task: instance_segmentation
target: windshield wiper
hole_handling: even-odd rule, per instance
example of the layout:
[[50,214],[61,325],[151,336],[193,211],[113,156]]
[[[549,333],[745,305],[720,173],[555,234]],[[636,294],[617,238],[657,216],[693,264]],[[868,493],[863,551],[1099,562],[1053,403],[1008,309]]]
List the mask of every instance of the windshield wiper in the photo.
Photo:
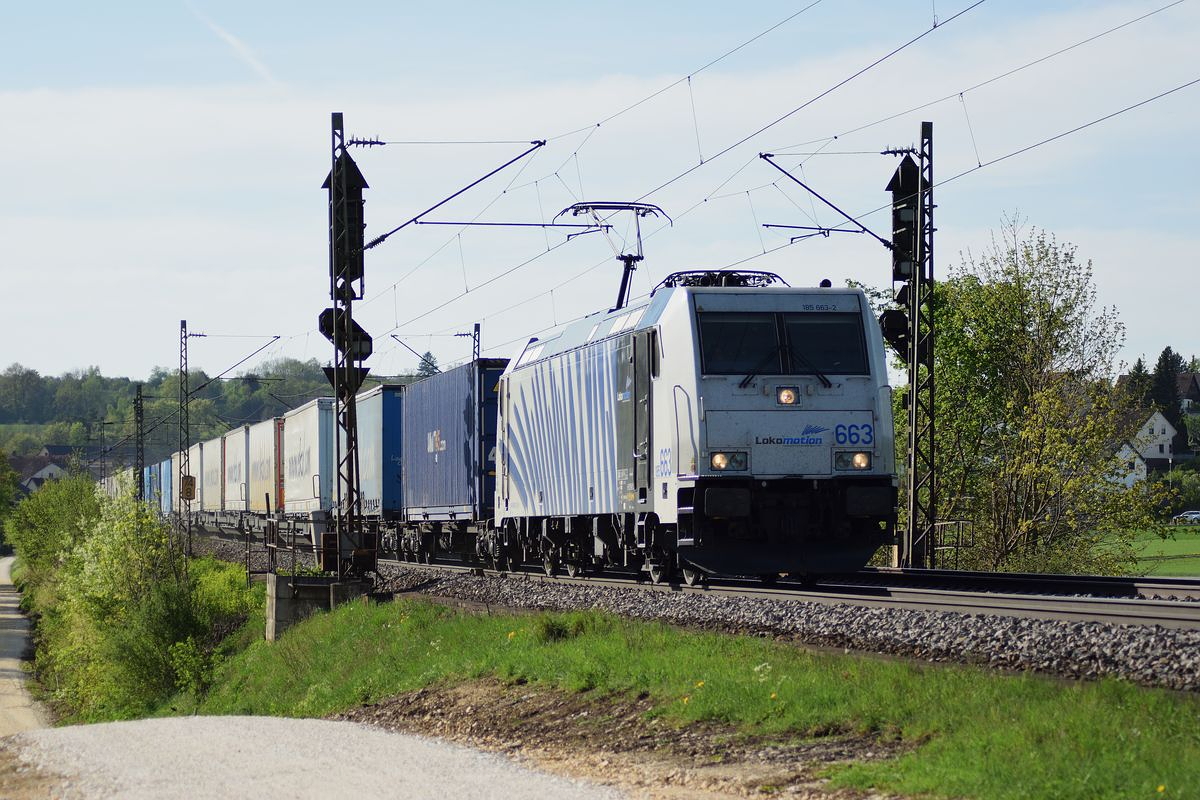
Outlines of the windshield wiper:
[[780,344],[764,358],[760,360],[738,384],[738,388],[746,388],[757,375],[759,371],[766,366],[769,359],[774,358],[777,360],[780,352],[787,349],[787,345]]
[[811,374],[816,376],[825,388],[831,388],[833,384],[827,376],[801,351],[788,344],[780,344],[770,353],[756,364],[738,384],[738,388],[746,388],[766,365],[770,358],[777,358],[782,351],[787,358],[789,371],[793,360],[798,361],[809,370]]
[[[832,383],[826,375],[800,350],[786,346],[789,353],[789,358],[800,362],[808,368],[821,382],[825,388],[832,388]],[[789,360],[789,367],[792,365]]]

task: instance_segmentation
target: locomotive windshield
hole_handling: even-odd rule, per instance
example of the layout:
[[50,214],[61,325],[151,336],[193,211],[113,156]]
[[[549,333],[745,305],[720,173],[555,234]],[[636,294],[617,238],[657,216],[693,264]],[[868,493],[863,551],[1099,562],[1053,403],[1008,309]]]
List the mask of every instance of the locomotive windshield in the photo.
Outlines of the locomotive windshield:
[[855,313],[829,312],[799,313],[773,312],[698,312],[703,374],[713,375],[746,374],[795,375],[826,373],[848,375],[863,375],[869,372],[861,314]]

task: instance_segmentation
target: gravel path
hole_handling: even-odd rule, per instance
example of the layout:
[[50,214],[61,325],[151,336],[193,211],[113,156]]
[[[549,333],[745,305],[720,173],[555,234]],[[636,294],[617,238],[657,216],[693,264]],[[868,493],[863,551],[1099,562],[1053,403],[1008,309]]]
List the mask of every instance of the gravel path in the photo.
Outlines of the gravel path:
[[[23,767],[59,775],[44,786],[46,796],[65,798],[118,798],[155,800],[254,797],[261,799],[359,797],[537,800],[549,797],[613,800],[627,796],[609,787],[565,779],[528,769],[505,758],[437,740],[392,733],[350,722],[260,717],[186,717],[100,724],[21,733],[4,740],[5,749],[15,753]],[[3,797],[40,795],[11,792],[0,784]]]
[[19,609],[20,595],[12,584],[11,575],[12,557],[0,558],[0,736],[47,726],[47,720],[41,708],[31,698],[25,687],[25,674],[22,668],[22,659],[29,645],[29,623]]

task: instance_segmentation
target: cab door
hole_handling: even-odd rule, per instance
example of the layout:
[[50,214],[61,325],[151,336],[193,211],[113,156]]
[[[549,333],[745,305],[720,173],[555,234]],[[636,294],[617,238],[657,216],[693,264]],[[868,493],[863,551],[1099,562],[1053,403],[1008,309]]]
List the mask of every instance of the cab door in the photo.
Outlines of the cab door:
[[652,428],[651,413],[651,384],[654,353],[654,330],[643,330],[634,334],[634,475],[638,511],[650,511],[653,507],[651,443]]

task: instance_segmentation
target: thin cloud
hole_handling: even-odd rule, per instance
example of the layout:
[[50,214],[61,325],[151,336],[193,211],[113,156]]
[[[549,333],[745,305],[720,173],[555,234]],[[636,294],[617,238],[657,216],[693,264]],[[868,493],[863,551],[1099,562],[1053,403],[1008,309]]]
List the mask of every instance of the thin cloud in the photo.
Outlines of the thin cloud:
[[184,4],[193,15],[231,48],[240,60],[248,66],[269,84],[278,84],[279,82],[246,44],[238,38],[215,23],[200,12],[191,2]]

